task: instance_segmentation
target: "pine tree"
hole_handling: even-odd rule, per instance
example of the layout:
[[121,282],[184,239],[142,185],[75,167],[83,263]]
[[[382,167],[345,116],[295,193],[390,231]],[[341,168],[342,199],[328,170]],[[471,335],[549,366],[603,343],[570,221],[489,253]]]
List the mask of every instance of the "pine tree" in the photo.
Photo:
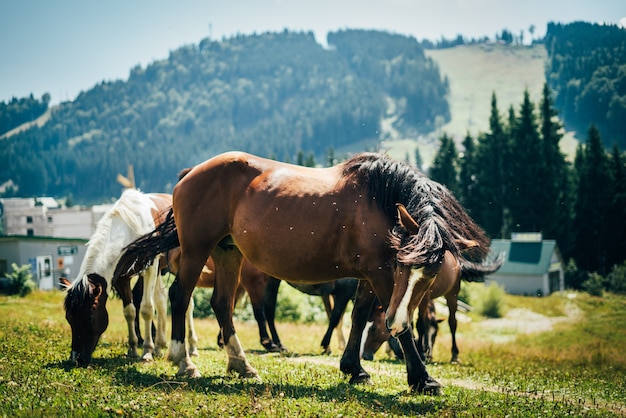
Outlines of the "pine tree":
[[490,132],[479,136],[476,152],[476,179],[479,208],[475,214],[475,219],[491,237],[497,237],[504,238],[507,232],[507,225],[505,225],[505,213],[504,202],[506,155],[508,151],[508,139],[498,110],[496,94],[493,92],[491,101]]
[[575,214],[574,229],[577,234],[575,244],[575,251],[574,256],[580,269],[590,272],[597,272],[602,275],[608,273],[607,256],[607,246],[606,237],[611,224],[607,222],[610,204],[612,198],[611,193],[613,188],[608,159],[599,132],[593,124],[588,131],[587,144],[578,163],[578,179],[577,200],[575,208]]
[[459,178],[459,198],[461,202],[472,217],[480,210],[478,199],[477,189],[478,185],[476,181],[476,146],[473,138],[468,131],[462,143],[464,150],[459,160],[460,171]]
[[457,160],[458,158],[455,144],[452,138],[445,133],[440,138],[440,146],[436,154],[429,172],[430,177],[434,180],[446,186],[451,192],[457,196],[459,195],[459,186],[457,170]]
[[562,138],[562,125],[558,118],[557,111],[553,108],[550,90],[546,82],[543,87],[542,98],[540,104],[540,126],[542,146],[543,162],[541,177],[543,181],[540,190],[542,194],[541,198],[545,203],[545,212],[542,227],[543,237],[547,239],[556,239],[562,253],[565,257],[570,254],[573,244],[572,224],[573,212],[573,203],[571,177],[570,170],[563,154],[561,153],[559,143]]
[[609,257],[607,265],[612,266],[622,263],[626,258],[626,162],[623,155],[620,151],[616,143],[612,149],[610,161],[610,167],[613,180],[613,189],[608,218],[609,226],[609,236],[607,237]]
[[534,112],[534,105],[530,100],[528,91],[526,89],[520,112],[515,124],[511,129],[511,147],[510,152],[511,158],[507,165],[506,188],[506,205],[509,209],[512,222],[512,231],[536,232],[541,231],[543,224],[543,214],[545,210],[545,199],[542,199],[542,190],[544,186],[542,152],[537,126],[537,119]]

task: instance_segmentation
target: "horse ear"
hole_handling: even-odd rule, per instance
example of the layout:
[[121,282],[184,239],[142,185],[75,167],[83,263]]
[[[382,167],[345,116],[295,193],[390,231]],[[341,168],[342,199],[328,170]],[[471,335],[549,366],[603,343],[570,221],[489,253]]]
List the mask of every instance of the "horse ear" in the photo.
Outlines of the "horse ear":
[[417,234],[419,227],[418,223],[416,222],[408,212],[405,206],[397,202],[396,207],[398,211],[398,215],[400,224],[402,226],[406,229],[412,234]]
[[457,243],[461,249],[462,252],[471,248],[478,247],[479,243],[478,242],[474,240],[470,240],[459,238],[456,241]]
[[59,280],[61,287],[62,285],[63,290],[66,290],[71,287],[71,283],[68,279],[64,277],[60,277]]
[[88,279],[89,285],[94,299],[93,300],[92,309],[94,309],[98,306],[101,296],[105,293],[106,287],[106,283],[105,279],[98,275],[94,274],[89,274]]

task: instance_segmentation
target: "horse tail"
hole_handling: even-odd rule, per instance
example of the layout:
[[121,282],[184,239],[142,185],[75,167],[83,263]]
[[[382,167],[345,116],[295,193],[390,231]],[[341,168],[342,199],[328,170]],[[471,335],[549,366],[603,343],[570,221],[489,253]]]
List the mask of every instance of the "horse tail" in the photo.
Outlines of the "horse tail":
[[132,275],[140,273],[150,265],[158,255],[180,246],[172,208],[170,208],[164,221],[157,226],[154,230],[138,238],[127,246],[118,263],[113,277],[118,277],[118,275]]
[[500,253],[492,262],[480,263],[473,262],[462,257],[458,258],[461,265],[461,278],[468,282],[484,282],[486,275],[494,273],[501,267],[504,262],[504,254]]

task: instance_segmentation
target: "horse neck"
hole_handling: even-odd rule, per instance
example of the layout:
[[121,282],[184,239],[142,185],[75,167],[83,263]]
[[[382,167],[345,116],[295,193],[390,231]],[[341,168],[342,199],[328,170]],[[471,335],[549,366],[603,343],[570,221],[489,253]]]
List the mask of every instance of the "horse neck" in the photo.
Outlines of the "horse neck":
[[148,224],[139,230],[129,227],[128,223],[116,212],[102,219],[98,224],[96,231],[87,244],[87,249],[85,257],[80,269],[77,280],[87,280],[87,275],[91,273],[96,273],[105,278],[107,285],[107,291],[111,291],[111,284],[115,268],[122,254],[125,247],[140,236],[149,231],[154,225]]

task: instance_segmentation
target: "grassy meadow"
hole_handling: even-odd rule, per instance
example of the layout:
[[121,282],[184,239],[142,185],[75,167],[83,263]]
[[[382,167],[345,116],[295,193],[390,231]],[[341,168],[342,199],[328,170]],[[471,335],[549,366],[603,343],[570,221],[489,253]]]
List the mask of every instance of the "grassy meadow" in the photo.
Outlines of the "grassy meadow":
[[364,366],[372,376],[372,385],[351,386],[339,370],[340,352],[333,337],[333,354],[323,357],[319,345],[326,325],[278,323],[283,343],[291,350],[290,354],[267,354],[261,350],[256,324],[252,322],[237,323],[238,333],[251,363],[259,371],[262,381],[247,380],[226,374],[226,354],[216,347],[217,324],[214,318],[196,320],[200,341],[200,357],[195,358],[203,377],[195,379],[174,377],[175,368],[163,359],[144,364],[126,359],[126,334],[120,300],[109,300],[110,326],[99,344],[90,368],[75,368],[68,364],[71,334],[62,309],[63,293],[37,291],[24,298],[0,296],[0,417],[98,416],[143,416],[172,417],[195,416],[323,417],[416,416],[626,416],[626,297],[609,295],[599,299],[582,293],[559,294],[543,298],[505,296],[505,316],[497,319],[484,319],[473,314],[461,315],[457,336],[462,364],[450,365],[450,335],[447,325],[443,323],[429,372],[444,385],[441,395],[436,397],[413,394],[408,391],[404,365],[380,350],[374,362],[364,361]]

